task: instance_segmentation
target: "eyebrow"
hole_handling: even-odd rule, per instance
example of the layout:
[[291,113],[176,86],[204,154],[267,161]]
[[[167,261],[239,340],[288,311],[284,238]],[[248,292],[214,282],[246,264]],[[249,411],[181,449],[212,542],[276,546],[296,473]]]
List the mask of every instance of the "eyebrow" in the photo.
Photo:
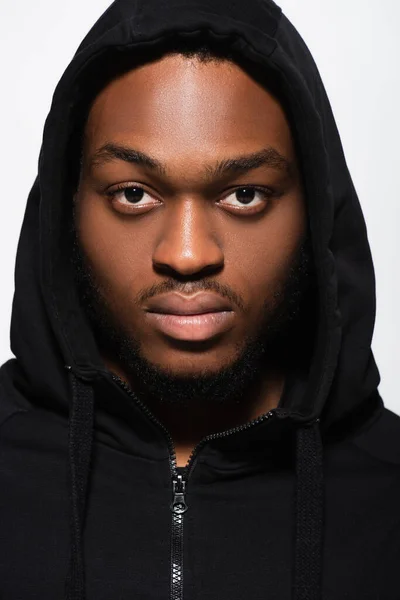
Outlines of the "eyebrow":
[[[206,165],[205,171],[210,180],[220,177],[226,174],[233,173],[237,175],[246,173],[251,170],[264,166],[270,167],[282,171],[291,176],[294,171],[294,165],[289,159],[285,157],[276,149],[270,146],[254,153],[230,158],[224,159],[213,164]],[[165,176],[167,171],[165,165],[155,158],[136,149],[122,145],[109,142],[94,152],[90,160],[90,166],[98,166],[116,160],[120,160],[140,166],[146,167],[160,174]]]

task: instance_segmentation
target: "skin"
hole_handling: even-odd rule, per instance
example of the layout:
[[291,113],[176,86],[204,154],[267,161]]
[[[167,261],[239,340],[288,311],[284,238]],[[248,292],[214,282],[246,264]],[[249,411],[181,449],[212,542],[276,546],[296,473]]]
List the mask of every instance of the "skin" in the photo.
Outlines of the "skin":
[[[85,129],[81,174],[75,201],[79,243],[96,278],[96,284],[113,317],[126,334],[134,337],[144,358],[150,363],[175,375],[200,375],[205,372],[219,372],[234,362],[250,337],[256,337],[267,305],[274,307],[277,295],[282,289],[306,232],[306,212],[302,185],[292,137],[285,113],[277,100],[238,66],[227,61],[203,63],[180,55],[169,55],[128,72],[109,83],[96,98],[90,110]],[[204,281],[216,282],[214,289],[235,299],[233,327],[206,344],[179,342],[159,333],[145,317],[146,297],[171,290],[187,293],[205,289]],[[169,429],[175,442],[178,465],[184,465],[193,447],[204,435],[248,421],[277,406],[282,392],[285,376],[284,370],[270,361],[249,401],[227,409],[223,406],[212,409],[196,402],[178,411],[170,406],[152,406],[153,410]],[[263,165],[243,173],[207,176],[206,166],[225,159],[258,152],[272,146],[291,163],[289,172],[275,165]],[[148,167],[130,163],[117,158],[94,162],[95,153],[107,143],[121,144],[151,155],[164,165],[166,173],[160,174]],[[117,357],[105,347],[101,349],[106,366],[135,387],[135,383]],[[147,194],[133,207],[121,190],[112,197],[108,194],[120,184],[144,189]],[[245,186],[271,188],[270,198],[256,192],[250,204],[241,204],[236,193]]]

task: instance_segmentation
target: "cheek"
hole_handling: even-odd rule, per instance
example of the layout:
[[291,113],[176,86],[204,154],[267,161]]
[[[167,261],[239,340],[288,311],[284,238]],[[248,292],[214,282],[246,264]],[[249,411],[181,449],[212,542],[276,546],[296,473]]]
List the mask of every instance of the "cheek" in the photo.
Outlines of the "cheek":
[[297,195],[292,197],[288,196],[273,208],[266,219],[252,224],[247,228],[230,238],[229,249],[229,262],[236,273],[235,279],[248,294],[246,301],[249,306],[262,306],[265,300],[273,297],[273,295],[286,280],[288,272],[296,257],[306,232],[306,212],[303,204]]
[[138,292],[139,284],[141,288],[146,286],[146,271],[151,263],[150,236],[138,227],[134,229],[128,219],[124,220],[110,210],[101,200],[85,197],[82,201],[77,212],[79,236],[82,247],[95,274],[98,283],[111,304],[120,304],[121,299],[134,296]]

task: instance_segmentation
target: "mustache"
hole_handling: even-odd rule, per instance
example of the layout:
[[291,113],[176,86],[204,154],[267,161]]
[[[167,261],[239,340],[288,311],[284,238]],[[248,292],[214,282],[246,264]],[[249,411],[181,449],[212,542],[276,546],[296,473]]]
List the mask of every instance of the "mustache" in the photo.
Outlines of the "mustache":
[[213,279],[204,279],[187,282],[180,282],[173,279],[169,279],[154,285],[138,293],[138,303],[144,302],[154,296],[168,292],[177,292],[189,295],[203,291],[214,292],[224,298],[228,299],[231,303],[236,305],[242,312],[246,313],[247,309],[240,295],[230,288]]

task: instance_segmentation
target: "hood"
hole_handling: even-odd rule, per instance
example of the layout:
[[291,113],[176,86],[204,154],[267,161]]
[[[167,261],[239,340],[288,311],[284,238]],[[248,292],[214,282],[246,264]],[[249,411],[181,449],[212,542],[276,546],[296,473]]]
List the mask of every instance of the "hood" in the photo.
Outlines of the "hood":
[[326,427],[355,410],[377,390],[380,379],[371,349],[371,343],[375,318],[375,278],[364,218],[346,163],[331,107],[314,61],[301,37],[276,4],[267,0],[250,0],[245,7],[239,2],[194,0],[174,3],[152,0],[140,1],[120,0],[113,3],[85,37],[57,86],[45,125],[39,161],[39,172],[29,196],[17,254],[11,334],[11,347],[24,371],[29,389],[39,396],[48,396],[61,405],[67,406],[69,394],[63,365],[71,365],[75,373],[89,379],[98,377],[104,368],[88,324],[79,306],[69,259],[70,250],[69,223],[71,207],[71,134],[76,126],[76,105],[84,77],[95,70],[108,52],[137,48],[138,54],[172,35],[193,35],[206,30],[212,38],[226,39],[230,47],[263,68],[274,71],[281,83],[303,172],[318,289],[318,324],[313,356],[306,385],[302,385],[302,393],[288,394],[283,410],[301,421],[321,417]]
[[301,541],[310,523],[317,549],[321,531],[321,449],[319,445],[319,430],[339,428],[378,398],[379,373],[371,350],[375,313],[375,278],[365,223],[358,198],[349,173],[330,104],[313,58],[300,35],[275,3],[269,0],[188,0],[176,2],[161,0],[116,0],[95,24],[80,45],[57,85],[45,125],[37,176],[29,195],[17,253],[11,333],[11,346],[21,373],[24,388],[30,397],[44,399],[53,410],[70,410],[70,452],[73,516],[69,598],[84,598],[83,567],[80,547],[89,467],[93,405],[93,385],[109,375],[104,366],[88,323],[78,301],[70,260],[71,242],[70,221],[72,209],[71,182],[78,105],[84,95],[85,82],[91,81],[107,56],[129,50],[140,54],[175,36],[193,37],[206,33],[210,38],[226,42],[230,49],[266,73],[272,71],[279,82],[290,119],[304,180],[318,294],[315,343],[307,378],[292,377],[284,398],[277,409],[277,415],[297,423],[302,432],[298,437],[298,518],[307,524],[298,526],[296,558],[298,600],[318,582],[304,581],[304,574],[318,561],[319,550],[310,550]]

